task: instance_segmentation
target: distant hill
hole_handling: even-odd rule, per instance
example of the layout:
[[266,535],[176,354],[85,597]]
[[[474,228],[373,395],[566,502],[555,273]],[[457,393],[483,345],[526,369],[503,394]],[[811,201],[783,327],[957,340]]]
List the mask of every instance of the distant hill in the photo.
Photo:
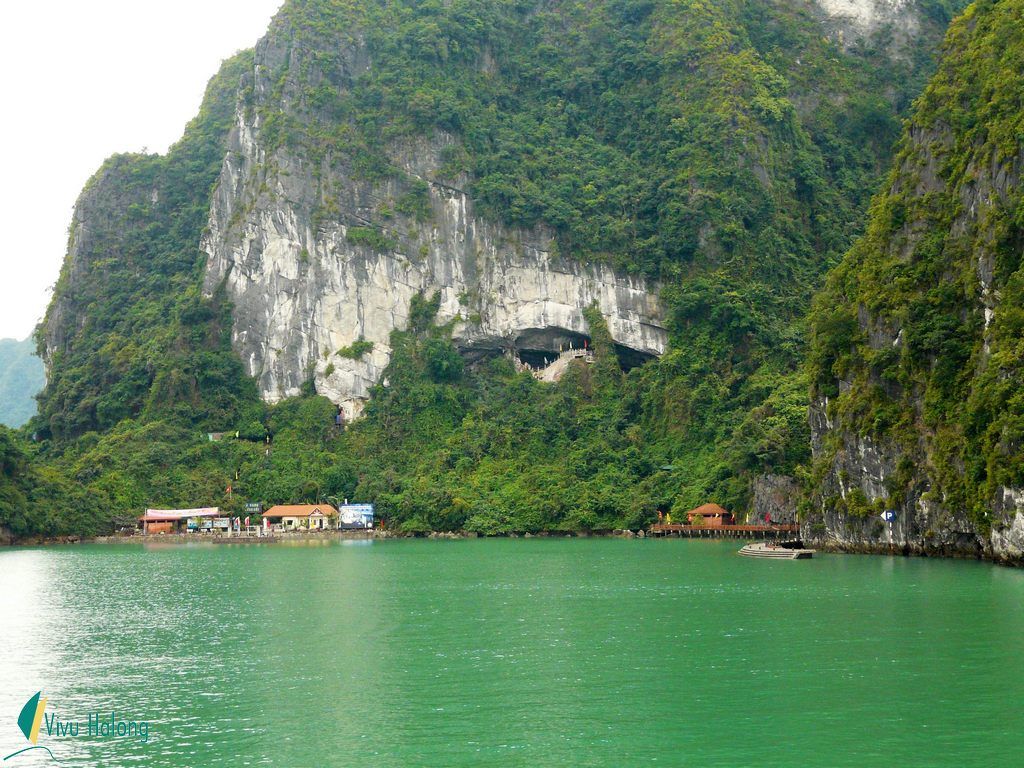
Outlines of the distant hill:
[[21,341],[6,339],[0,340],[0,423],[12,427],[20,427],[35,414],[37,406],[34,397],[43,387],[45,382],[43,362],[35,354],[35,342],[31,338]]

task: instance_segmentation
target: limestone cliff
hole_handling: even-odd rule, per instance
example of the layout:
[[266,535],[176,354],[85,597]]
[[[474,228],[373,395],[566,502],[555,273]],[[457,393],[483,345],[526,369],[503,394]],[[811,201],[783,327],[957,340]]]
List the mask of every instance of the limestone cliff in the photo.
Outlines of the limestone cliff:
[[810,414],[815,468],[812,503],[803,523],[805,538],[846,548],[893,548],[927,553],[984,554],[997,559],[1020,560],[1024,549],[1024,353],[1024,292],[1021,172],[1024,161],[1019,104],[1022,96],[1021,63],[1024,52],[1022,2],[978,2],[950,30],[943,65],[918,105],[885,192],[874,203],[869,231],[834,273],[816,307],[811,365],[815,386]]
[[[902,17],[887,10],[836,45],[842,14],[802,2],[681,1],[572,3],[288,0],[255,50],[233,56],[211,82],[199,114],[168,154],[112,157],[85,188],[76,208],[66,262],[38,340],[50,373],[32,429],[53,472],[86,490],[96,527],[143,504],[237,506],[242,498],[295,502],[320,490],[375,499],[387,519],[416,530],[464,528],[487,532],[643,525],[660,509],[685,510],[708,500],[782,519],[794,496],[789,477],[809,456],[805,389],[800,369],[805,310],[819,278],[853,242],[870,194],[889,162],[902,111],[925,79],[943,17],[920,13],[958,0],[920,0],[913,4],[914,56],[892,56],[885,38]],[[567,363],[530,382],[497,354],[535,367],[592,335],[594,365]],[[335,430],[335,401],[353,418],[388,375],[366,417],[349,430]],[[208,432],[235,433],[238,441],[195,444]],[[35,524],[48,519],[50,506],[40,501]]]
[[[468,177],[439,180],[445,154],[457,148],[457,138],[439,131],[428,137],[395,141],[385,149],[393,171],[387,178],[366,180],[346,157],[317,160],[285,146],[267,148],[261,118],[263,101],[291,99],[299,71],[309,67],[312,54],[287,45],[277,24],[256,48],[255,65],[246,86],[252,100],[241,100],[203,242],[208,257],[204,291],[211,295],[222,287],[234,305],[234,345],[265,399],[272,401],[297,394],[311,376],[316,388],[355,417],[388,363],[390,332],[405,327],[412,296],[441,292],[440,322],[454,322],[454,337],[467,356],[548,352],[583,343],[589,332],[582,310],[596,302],[617,344],[639,359],[664,353],[667,339],[655,286],[605,266],[558,255],[552,232],[542,227],[517,229],[480,218],[464,188]],[[366,48],[357,40],[345,53],[344,69],[353,74],[373,66]],[[373,346],[362,355],[337,354],[361,340]],[[283,95],[275,91],[271,73],[283,73]]]
[[887,30],[890,35],[889,53],[895,55],[905,55],[905,47],[913,41],[920,28],[921,14],[919,7],[913,0],[814,0],[825,17],[825,27],[845,46],[850,46],[868,37]]

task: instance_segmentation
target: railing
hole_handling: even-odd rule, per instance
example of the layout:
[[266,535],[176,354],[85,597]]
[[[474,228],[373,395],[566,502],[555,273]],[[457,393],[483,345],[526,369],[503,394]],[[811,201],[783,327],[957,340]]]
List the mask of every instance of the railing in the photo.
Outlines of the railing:
[[800,526],[796,524],[754,525],[719,525],[715,526],[703,525],[668,524],[654,524],[648,530],[648,535],[656,537],[665,536],[747,538],[770,537],[782,534],[799,534]]
[[735,531],[764,532],[778,531],[783,532],[799,532],[799,524],[753,525],[698,525],[676,524],[655,524],[650,527],[650,531],[661,532],[688,531],[693,530],[726,530]]
[[588,348],[581,349],[577,348],[571,348],[569,349],[560,351],[558,357],[550,363],[543,367],[534,367],[522,361],[516,355],[514,358],[514,366],[517,371],[529,371],[536,378],[540,379],[548,369],[567,358],[572,358],[583,359],[588,363],[593,363],[595,359],[593,350]]

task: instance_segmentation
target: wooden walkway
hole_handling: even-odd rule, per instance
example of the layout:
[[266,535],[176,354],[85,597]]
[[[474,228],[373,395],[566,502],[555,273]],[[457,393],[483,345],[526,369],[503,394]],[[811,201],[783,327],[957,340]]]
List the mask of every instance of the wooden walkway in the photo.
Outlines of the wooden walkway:
[[582,359],[587,363],[594,363],[595,357],[592,349],[568,349],[560,352],[558,356],[547,366],[540,368],[535,368],[523,362],[517,357],[513,356],[514,364],[517,371],[528,370],[538,380],[549,383],[557,382],[568,368],[569,364],[575,359]]
[[270,535],[257,536],[253,535],[248,536],[244,535],[240,536],[214,536],[209,539],[215,543],[221,543],[225,544],[234,543],[272,543],[279,540],[276,536]]
[[699,526],[675,524],[654,524],[648,531],[648,536],[663,537],[733,538],[765,538],[774,537],[786,534],[799,534],[800,526],[796,524],[764,525],[739,525]]

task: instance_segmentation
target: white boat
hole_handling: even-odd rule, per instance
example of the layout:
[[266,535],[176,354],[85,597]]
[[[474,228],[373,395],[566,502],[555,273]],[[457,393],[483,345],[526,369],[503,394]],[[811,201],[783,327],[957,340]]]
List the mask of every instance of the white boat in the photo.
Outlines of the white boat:
[[741,556],[774,559],[810,559],[816,550],[802,548],[799,542],[783,542],[779,543],[761,542],[755,542],[744,546],[738,551]]

